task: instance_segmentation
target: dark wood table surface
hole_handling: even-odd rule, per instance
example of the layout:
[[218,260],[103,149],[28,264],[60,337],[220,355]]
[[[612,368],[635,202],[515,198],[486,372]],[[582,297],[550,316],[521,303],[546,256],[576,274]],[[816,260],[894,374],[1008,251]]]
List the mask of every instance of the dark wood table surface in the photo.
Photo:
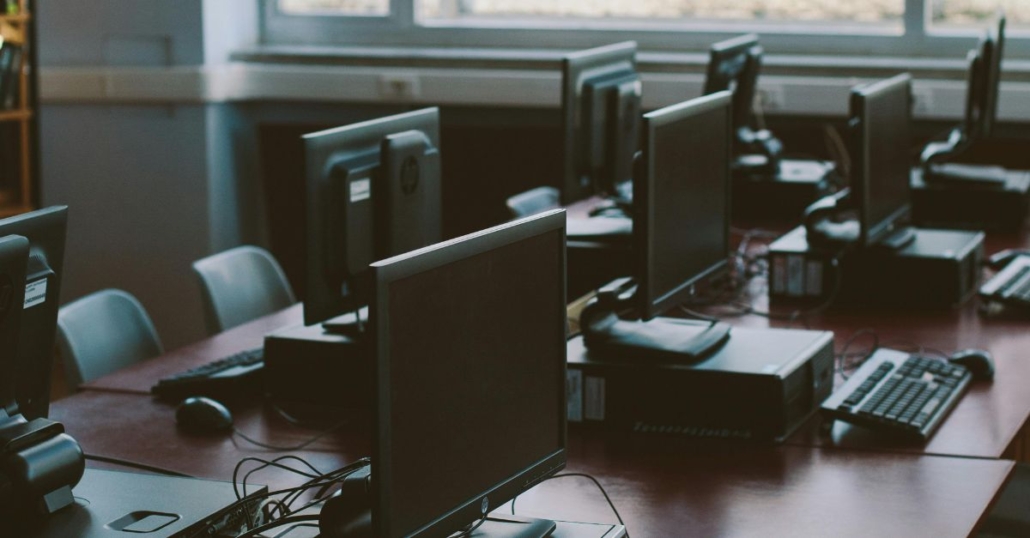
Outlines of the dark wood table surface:
[[[595,430],[574,429],[570,432],[568,472],[586,472],[601,480],[634,537],[695,536],[968,536],[973,532],[1015,465],[1009,461],[942,457],[788,446],[774,447],[712,441],[701,442],[642,435],[611,436]],[[201,436],[183,434],[174,425],[174,408],[140,394],[88,390],[53,404],[51,417],[64,423],[86,452],[158,466],[204,478],[229,481],[237,461],[247,456],[270,458],[281,455],[220,434]],[[614,522],[614,517],[593,483],[577,478],[558,478],[542,485],[518,499],[517,513],[567,520]],[[367,429],[357,425],[343,428],[297,453],[324,471],[337,467],[368,454]],[[253,404],[233,408],[239,429],[263,441],[284,445],[299,443],[313,436],[312,431],[292,426],[272,411]],[[298,484],[282,472],[263,472],[250,480],[279,488]]]
[[[976,382],[927,445],[900,444],[888,436],[841,424],[836,425],[831,435],[823,435],[819,417],[815,417],[787,442],[791,444],[813,446],[832,446],[961,456],[1026,459],[1027,422],[1030,417],[1030,390],[1026,387],[1030,376],[1030,320],[989,318],[977,313],[977,302],[974,297],[960,307],[942,311],[831,310],[805,320],[810,328],[834,331],[838,350],[851,335],[864,328],[875,331],[881,345],[909,349],[919,345],[946,351],[972,347],[984,348],[992,352],[996,362],[996,376],[992,383]],[[302,322],[302,309],[297,305],[281,312],[254,321],[213,337],[104,377],[85,385],[85,389],[146,394],[158,379],[211,361],[238,351],[260,346],[264,335],[273,330]],[[727,318],[734,325],[752,327],[786,327],[788,322],[755,315]],[[850,351],[859,351],[872,345],[871,337],[865,336],[855,341]],[[761,311],[769,308],[764,299],[759,298],[753,302]],[[800,329],[804,324],[798,320],[792,326]],[[718,314],[718,309],[705,311]],[[788,312],[777,307],[776,312]]]
[[[935,311],[886,309],[831,309],[792,323],[755,314],[727,317],[735,326],[809,328],[834,331],[838,350],[851,335],[866,328],[876,333],[880,345],[909,349],[922,346],[947,352],[976,346],[993,352],[997,371],[994,383],[976,383],[927,445],[900,444],[881,434],[837,424],[827,435],[816,416],[780,447],[631,435],[613,437],[589,429],[570,432],[569,471],[589,472],[604,482],[634,536],[852,536],[969,536],[1005,482],[1014,464],[994,458],[1026,459],[1030,408],[1030,319],[984,317],[974,297],[956,308]],[[302,310],[298,305],[84,385],[84,392],[53,403],[52,417],[65,423],[87,452],[160,466],[207,478],[229,480],[236,463],[245,456],[272,457],[280,455],[225,436],[189,436],[174,428],[174,408],[149,397],[149,388],[157,379],[263,343],[265,333],[301,322]],[[566,477],[543,484],[518,500],[519,513],[569,520],[615,521],[591,483]],[[293,445],[311,438],[312,431],[291,425],[270,409],[254,403],[233,408],[240,431],[277,445]],[[299,453],[317,466],[326,470],[368,454],[366,428],[342,428]],[[988,237],[987,252],[1029,245],[1026,233]],[[748,302],[758,311],[769,311],[760,280],[753,283]],[[295,484],[282,474],[262,473],[256,480],[276,487]],[[867,336],[855,341],[851,351],[868,348],[873,341]],[[773,312],[789,312],[790,308],[774,305]],[[714,314],[726,313],[717,307],[703,311]]]

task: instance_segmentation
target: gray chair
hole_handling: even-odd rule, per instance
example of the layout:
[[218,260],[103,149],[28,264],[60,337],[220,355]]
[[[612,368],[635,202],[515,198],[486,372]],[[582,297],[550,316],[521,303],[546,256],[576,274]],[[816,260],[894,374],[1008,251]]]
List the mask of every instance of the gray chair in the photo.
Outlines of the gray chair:
[[544,186],[532,189],[508,198],[506,204],[513,218],[520,218],[560,207],[560,194],[557,188]]
[[193,269],[199,279],[204,300],[205,323],[209,334],[214,334],[288,307],[297,301],[285,274],[273,256],[263,249],[251,246],[241,246],[194,262]]
[[146,311],[136,298],[122,290],[108,289],[84,297],[62,307],[58,315],[57,345],[63,360],[68,387],[75,387],[112,372],[161,354],[162,348],[158,335]]

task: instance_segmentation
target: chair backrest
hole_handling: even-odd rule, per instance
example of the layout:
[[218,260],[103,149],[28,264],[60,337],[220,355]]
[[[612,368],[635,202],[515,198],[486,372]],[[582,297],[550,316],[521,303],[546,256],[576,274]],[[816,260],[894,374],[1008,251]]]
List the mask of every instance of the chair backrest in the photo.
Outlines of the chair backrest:
[[148,314],[136,298],[122,290],[108,289],[84,297],[62,307],[58,315],[57,345],[64,363],[65,373],[69,387],[74,387],[125,367],[160,355],[162,351],[160,340]]
[[560,194],[557,188],[545,186],[532,189],[508,198],[506,204],[513,218],[519,218],[531,215],[552,209],[560,207]]
[[193,268],[199,280],[204,301],[205,323],[209,334],[214,334],[288,307],[296,302],[295,296],[283,270],[271,254],[261,248],[250,246],[241,246],[194,262]]

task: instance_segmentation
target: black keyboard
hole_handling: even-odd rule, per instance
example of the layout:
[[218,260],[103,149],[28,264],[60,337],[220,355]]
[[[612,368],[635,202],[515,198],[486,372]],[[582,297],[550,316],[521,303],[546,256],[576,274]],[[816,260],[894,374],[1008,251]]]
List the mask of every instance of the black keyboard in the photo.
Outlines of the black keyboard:
[[875,352],[850,378],[823,403],[822,411],[827,417],[895,434],[901,437],[926,442],[956,405],[972,381],[972,376],[968,369],[941,360],[913,355],[890,349],[880,349]]
[[989,280],[982,285],[979,292],[982,298],[989,301],[996,301],[1005,305],[1026,309],[1030,309],[1030,256],[1018,256],[1004,268]]
[[262,347],[240,352],[193,369],[178,373],[160,380],[151,390],[154,395],[166,399],[182,399],[192,396],[226,397],[259,391],[262,383],[261,376],[264,364]]

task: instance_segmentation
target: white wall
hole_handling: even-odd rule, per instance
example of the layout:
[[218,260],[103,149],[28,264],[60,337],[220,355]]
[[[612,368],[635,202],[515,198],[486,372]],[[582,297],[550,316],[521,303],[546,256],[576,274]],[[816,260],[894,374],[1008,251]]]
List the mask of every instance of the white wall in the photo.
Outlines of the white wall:
[[[174,348],[204,336],[200,295],[189,265],[193,260],[243,242],[261,242],[260,207],[244,201],[260,198],[257,177],[240,185],[240,177],[255,172],[238,169],[239,153],[232,151],[243,130],[237,112],[225,104],[185,103],[44,103],[41,108],[42,204],[67,204],[71,206],[63,302],[103,288],[118,287],[135,294],[150,312],[167,348]],[[41,68],[148,67],[198,66],[226,61],[229,50],[256,38],[255,24],[235,26],[233,18],[257,17],[254,0],[48,0],[37,3]]]

